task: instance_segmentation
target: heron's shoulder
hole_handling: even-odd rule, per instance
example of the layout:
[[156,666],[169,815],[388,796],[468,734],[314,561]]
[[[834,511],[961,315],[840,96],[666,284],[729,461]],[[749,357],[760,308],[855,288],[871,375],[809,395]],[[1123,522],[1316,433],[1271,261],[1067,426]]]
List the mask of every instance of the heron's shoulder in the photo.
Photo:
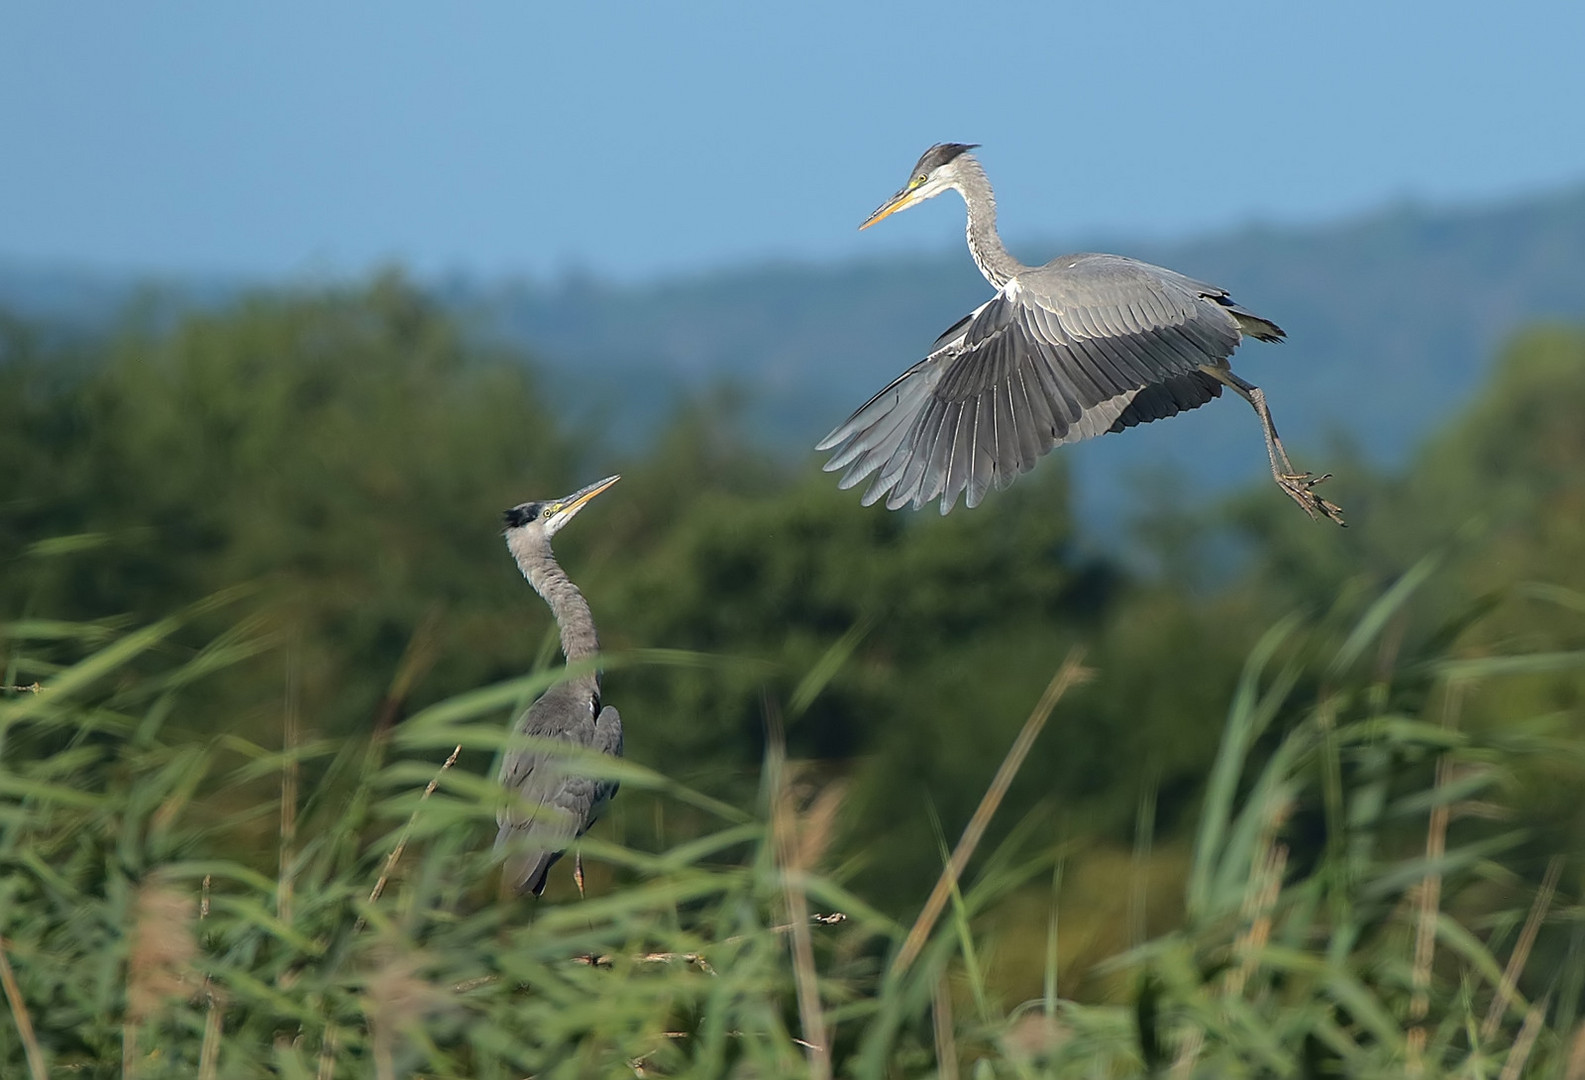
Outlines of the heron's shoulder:
[[1150,313],[1150,322],[1176,323],[1195,317],[1202,297],[1222,296],[1225,292],[1168,269],[1124,256],[1100,253],[1076,253],[1059,257],[1044,265],[1019,274],[1002,295],[1025,304],[1033,303],[1055,312],[1077,308],[1136,308]]
[[1115,254],[1082,252],[1060,256],[1039,267],[1021,273],[1018,278],[1027,289],[1042,281],[1070,285],[1076,283],[1111,284],[1121,286],[1132,285],[1155,288],[1166,286],[1180,288],[1199,284],[1174,271],[1136,259]]
[[549,688],[524,711],[518,725],[518,730],[524,734],[547,735],[561,734],[578,725],[592,723],[594,716],[593,699],[588,690],[574,682],[558,683]]

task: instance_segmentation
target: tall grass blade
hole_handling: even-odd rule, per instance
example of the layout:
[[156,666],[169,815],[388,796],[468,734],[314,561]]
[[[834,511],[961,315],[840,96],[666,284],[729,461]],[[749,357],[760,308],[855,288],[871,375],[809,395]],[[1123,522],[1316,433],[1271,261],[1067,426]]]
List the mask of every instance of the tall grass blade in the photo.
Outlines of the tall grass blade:
[[1083,649],[1075,648],[1056,673],[1008,752],[965,830],[891,967],[891,977],[902,976],[917,957],[957,882],[1050,713],[1070,688],[1088,675],[1082,667]]
[[1233,824],[1233,809],[1241,776],[1253,743],[1273,717],[1298,675],[1291,669],[1284,671],[1263,697],[1259,692],[1260,679],[1279,648],[1293,635],[1298,626],[1297,616],[1288,617],[1263,634],[1246,663],[1229,710],[1223,736],[1209,779],[1196,840],[1187,893],[1187,907],[1191,918],[1208,914],[1215,904],[1212,887],[1219,870],[1227,877],[1243,877],[1230,869],[1231,862],[1224,848],[1224,838]]
[[1350,669],[1363,653],[1377,639],[1393,616],[1404,607],[1417,589],[1431,576],[1442,560],[1439,554],[1424,556],[1398,579],[1384,594],[1371,604],[1339,649],[1328,669],[1328,675],[1335,678],[1341,676]]
[[1550,905],[1560,877],[1564,861],[1562,856],[1554,856],[1549,862],[1545,874],[1509,960],[1480,1030],[1481,1041],[1486,1042],[1492,1039],[1514,994],[1518,979],[1526,964],[1541,924]]
[[789,716],[795,718],[803,714],[836,675],[847,663],[871,628],[872,620],[866,617],[859,620],[831,645],[799,683],[790,697],[787,710]]

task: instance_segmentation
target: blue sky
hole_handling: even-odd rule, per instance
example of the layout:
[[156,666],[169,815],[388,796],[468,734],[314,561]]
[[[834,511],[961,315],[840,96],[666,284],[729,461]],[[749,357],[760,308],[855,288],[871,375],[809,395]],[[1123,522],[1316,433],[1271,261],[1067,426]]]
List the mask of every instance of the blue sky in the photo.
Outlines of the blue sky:
[[1361,212],[1395,199],[1476,203],[1585,179],[1585,3],[1173,2],[863,4],[802,0],[798,4],[614,2],[172,4],[9,3],[0,17],[0,258],[116,269],[281,276],[354,273],[393,260],[427,273],[552,274],[572,268],[631,279],[779,257],[822,259],[960,244],[961,210],[945,198],[859,235],[855,228],[934,140],[980,141],[1010,238],[1191,234],[1246,222],[1307,223]]

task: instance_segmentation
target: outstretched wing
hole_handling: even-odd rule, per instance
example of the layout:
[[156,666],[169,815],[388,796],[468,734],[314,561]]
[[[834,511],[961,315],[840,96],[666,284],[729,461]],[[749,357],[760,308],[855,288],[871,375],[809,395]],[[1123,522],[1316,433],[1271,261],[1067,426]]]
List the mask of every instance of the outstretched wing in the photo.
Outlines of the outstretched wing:
[[866,506],[883,498],[891,510],[940,498],[944,515],[962,494],[969,508],[977,505],[991,486],[1004,487],[1054,447],[1192,409],[1219,395],[1222,386],[1200,367],[1222,363],[1238,344],[1242,327],[1262,338],[1280,339],[1281,330],[1232,304],[1225,291],[1154,266],[1116,255],[1070,255],[1024,273],[938,340],[929,355],[871,399],[817,446],[834,452],[824,469],[845,471],[839,485],[848,489],[874,474],[862,500]]
[[[595,822],[604,806],[616,792],[615,782],[571,774],[554,751],[531,747],[514,750],[503,760],[499,780],[510,799],[498,812],[497,851],[505,854],[503,873],[507,882],[518,891],[541,895],[550,868],[565,850]],[[576,747],[621,756],[623,743],[620,717],[614,708],[606,706],[595,715],[592,702],[556,692],[564,687],[555,687],[533,704],[516,729],[523,734],[562,741]]]

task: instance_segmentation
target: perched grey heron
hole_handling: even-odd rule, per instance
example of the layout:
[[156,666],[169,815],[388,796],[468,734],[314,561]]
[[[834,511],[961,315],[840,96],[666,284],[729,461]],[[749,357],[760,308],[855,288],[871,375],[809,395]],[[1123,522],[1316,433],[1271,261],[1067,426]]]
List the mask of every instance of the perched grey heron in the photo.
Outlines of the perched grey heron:
[[950,512],[961,494],[972,509],[992,486],[1004,488],[1054,447],[1198,408],[1229,387],[1249,402],[1261,420],[1273,476],[1281,489],[1310,514],[1343,524],[1340,509],[1313,491],[1328,476],[1295,471],[1282,446],[1261,389],[1231,373],[1228,358],[1246,334],[1266,343],[1284,339],[1280,327],[1234,304],[1227,291],[1166,269],[1117,255],[1085,253],[1062,256],[1040,267],[1023,266],[1006,251],[997,232],[993,189],[968,144],[934,145],[918,160],[907,183],[860,225],[861,229],[946,191],[957,190],[967,205],[967,243],[976,265],[998,293],[938,337],[928,356],[883,389],[819,443],[817,449],[834,451],[825,470],[844,470],[839,486],[849,489],[874,474],[861,500],[866,506],[884,498],[887,508],[918,507],[939,497],[941,514]]
[[[618,783],[573,775],[559,765],[554,754],[538,747],[511,750],[502,761],[498,780],[512,800],[499,811],[496,850],[504,854],[504,880],[520,893],[542,894],[551,865],[592,825],[617,790]],[[620,479],[613,475],[561,499],[520,504],[505,512],[507,545],[523,575],[550,607],[559,628],[562,650],[569,663],[596,655],[600,646],[588,602],[553,557],[550,539],[595,497]],[[591,671],[554,685],[528,707],[513,726],[516,734],[563,741],[575,747],[621,757],[623,750],[622,722],[616,709],[602,702],[600,673]],[[574,873],[581,893],[583,882],[580,859]]]

